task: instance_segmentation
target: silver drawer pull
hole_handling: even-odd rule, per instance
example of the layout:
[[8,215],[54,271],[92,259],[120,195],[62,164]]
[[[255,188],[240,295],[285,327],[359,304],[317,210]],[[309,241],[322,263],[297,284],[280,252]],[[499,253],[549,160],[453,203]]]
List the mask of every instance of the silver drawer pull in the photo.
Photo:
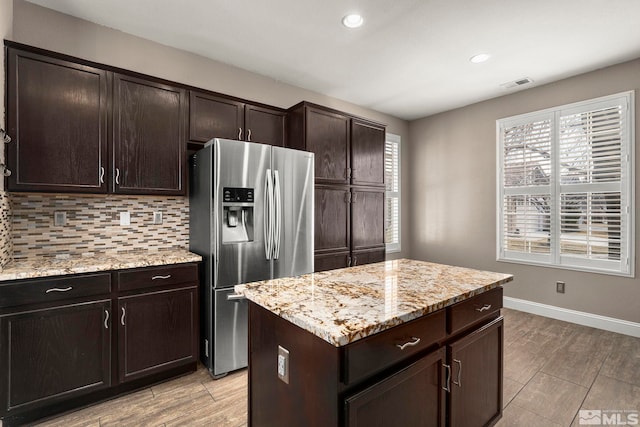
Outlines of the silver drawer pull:
[[230,294],[228,295],[227,296],[227,300],[230,301],[237,301],[244,300],[247,298],[243,295],[237,294]]
[[110,317],[109,311],[105,309],[105,318],[104,323],[105,329],[108,329],[108,325],[109,315]]
[[46,290],[45,293],[56,292],[65,292],[69,291],[73,289],[71,286],[69,286],[65,288],[51,288]]
[[486,304],[479,308],[474,309],[479,312],[482,312],[491,309],[492,305],[490,304]]
[[171,277],[170,273],[169,275],[163,275],[153,276],[151,280],[162,279],[167,279],[171,278]]
[[446,364],[443,364],[447,371],[445,386],[442,387],[442,389],[448,392],[452,391],[451,390],[450,388],[451,374],[451,366]]
[[412,341],[407,342],[403,344],[396,344],[396,348],[397,346],[400,350],[404,350],[406,347],[410,346],[414,346],[416,345],[420,342],[420,338],[414,337],[412,337]]
[[461,387],[461,375],[462,365],[461,361],[457,359],[453,359],[453,361],[459,365],[459,368],[457,378],[457,383],[454,379],[453,384],[454,384],[460,387]]
[[121,325],[124,326],[125,326],[125,318],[126,314],[125,307],[121,307],[122,312],[121,321]]

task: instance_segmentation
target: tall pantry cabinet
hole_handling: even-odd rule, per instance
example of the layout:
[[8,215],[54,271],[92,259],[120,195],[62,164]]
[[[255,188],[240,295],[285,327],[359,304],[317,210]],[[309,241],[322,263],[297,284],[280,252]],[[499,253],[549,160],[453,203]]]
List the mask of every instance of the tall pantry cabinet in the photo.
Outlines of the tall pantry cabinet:
[[315,270],[320,271],[381,261],[385,260],[384,229],[384,160],[385,126],[338,111],[303,101],[289,109],[288,136],[288,147],[313,152],[315,157]]

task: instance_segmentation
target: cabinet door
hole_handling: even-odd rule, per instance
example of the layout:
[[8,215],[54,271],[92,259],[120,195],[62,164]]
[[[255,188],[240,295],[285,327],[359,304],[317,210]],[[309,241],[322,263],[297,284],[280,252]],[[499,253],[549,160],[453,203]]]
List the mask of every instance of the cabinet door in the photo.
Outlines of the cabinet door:
[[384,186],[384,172],[385,130],[383,126],[356,119],[353,119],[351,123],[351,183],[357,185]]
[[255,106],[246,103],[245,110],[245,124],[246,132],[245,136],[247,141],[267,144],[277,146],[285,147],[285,119],[286,113],[282,111],[278,110]]
[[191,91],[190,96],[189,129],[189,140],[193,142],[199,142],[204,143],[213,138],[235,139],[237,140],[244,139],[244,125],[243,121],[244,109],[244,103],[230,99],[222,97]]
[[3,383],[0,387],[0,413],[37,408],[108,387],[110,383],[111,345],[111,331],[112,325],[110,301],[104,300],[29,311],[0,316],[0,366],[3,373],[0,377]]
[[107,191],[106,176],[107,160],[107,106],[108,88],[106,71],[9,48],[8,53],[7,108],[8,131],[13,141],[7,145],[8,155],[8,166],[12,173],[8,180],[8,191],[88,192],[98,193]]
[[186,152],[185,130],[186,120],[186,92],[181,89],[149,81],[116,74],[114,78],[114,115],[113,119],[114,161],[113,183],[115,193],[184,195],[184,160]]
[[352,252],[352,266],[361,265],[385,261],[386,257],[386,250],[384,246],[380,248],[371,249],[356,251]]
[[197,310],[196,287],[188,287],[122,297],[118,298],[118,310],[116,314],[119,325],[118,349],[119,353],[119,379],[123,382],[142,377],[174,367],[195,361],[197,357],[198,314]]
[[349,175],[350,159],[349,153],[350,137],[349,126],[350,120],[348,116],[315,108],[308,107],[306,111],[306,150],[315,153],[315,176],[316,182],[349,184]]
[[352,189],[352,226],[351,230],[352,238],[352,250],[356,250],[370,248],[379,248],[384,247],[384,201],[385,196],[384,189]]
[[349,427],[355,427],[438,426],[444,426],[444,391],[442,387],[443,364],[445,352],[443,348],[427,355],[411,365],[393,375],[350,397],[345,400],[345,425]]
[[502,416],[502,385],[503,363],[503,319],[501,317],[450,345],[450,358],[449,362],[452,372],[452,379],[449,410],[449,418],[452,427],[469,426],[482,426],[491,424]]
[[318,255],[315,255],[314,260],[314,271],[317,272],[336,269],[348,267],[349,266],[350,254],[349,252],[341,252],[337,253],[330,253]]
[[350,225],[349,220],[350,216],[349,189],[346,187],[335,187],[329,186],[315,185],[315,231],[314,235],[315,247],[315,255],[328,254],[334,254],[338,252],[349,252],[350,248]]

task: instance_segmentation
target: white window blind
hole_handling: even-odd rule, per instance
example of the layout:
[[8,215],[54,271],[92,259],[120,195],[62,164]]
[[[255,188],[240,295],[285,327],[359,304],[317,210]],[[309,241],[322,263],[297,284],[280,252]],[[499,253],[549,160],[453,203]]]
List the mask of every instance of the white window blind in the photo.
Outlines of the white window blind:
[[632,276],[634,239],[633,206],[633,143],[634,127],[632,110],[633,94],[629,92],[497,121],[500,172],[498,176],[498,260],[548,265],[560,267]]
[[401,138],[397,135],[387,133],[385,147],[385,181],[386,185],[385,200],[385,240],[387,252],[398,252],[401,250],[400,209],[401,192],[400,179],[400,148]]

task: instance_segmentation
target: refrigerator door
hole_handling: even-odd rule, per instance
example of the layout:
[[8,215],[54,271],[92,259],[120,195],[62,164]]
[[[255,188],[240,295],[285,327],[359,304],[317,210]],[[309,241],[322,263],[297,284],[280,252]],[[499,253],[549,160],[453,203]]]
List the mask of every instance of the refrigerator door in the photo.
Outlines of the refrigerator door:
[[265,246],[270,224],[266,215],[269,206],[266,202],[270,196],[265,193],[266,177],[271,165],[271,146],[232,140],[215,139],[214,148],[213,187],[214,213],[217,217],[216,270],[213,286],[217,289],[226,288],[238,284],[267,279],[271,278],[271,262],[266,255]]
[[314,230],[314,157],[313,153],[289,149],[273,147],[272,163],[274,186],[274,265],[274,278],[294,276],[313,272]]
[[234,298],[235,292],[231,289],[215,289],[214,294],[214,299],[213,303],[215,320],[214,319],[213,372],[214,376],[225,374],[231,371],[246,367],[248,362],[248,304],[245,298]]

